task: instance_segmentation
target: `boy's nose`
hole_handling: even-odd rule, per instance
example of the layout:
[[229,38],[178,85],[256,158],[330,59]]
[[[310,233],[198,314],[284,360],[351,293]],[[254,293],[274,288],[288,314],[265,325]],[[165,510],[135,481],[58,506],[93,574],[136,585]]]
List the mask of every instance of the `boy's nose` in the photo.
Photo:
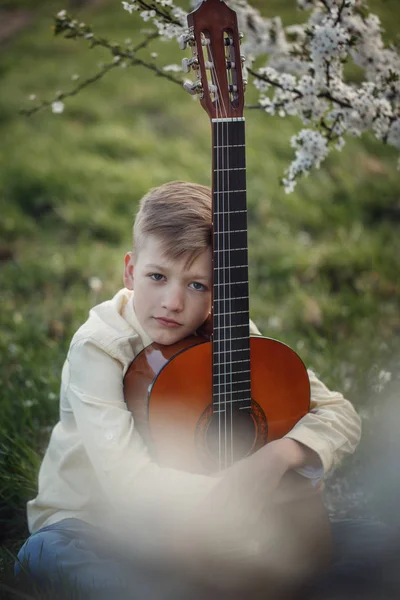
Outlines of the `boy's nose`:
[[183,311],[184,305],[184,291],[176,287],[174,287],[167,290],[163,300],[163,307],[169,311],[174,312],[179,312]]

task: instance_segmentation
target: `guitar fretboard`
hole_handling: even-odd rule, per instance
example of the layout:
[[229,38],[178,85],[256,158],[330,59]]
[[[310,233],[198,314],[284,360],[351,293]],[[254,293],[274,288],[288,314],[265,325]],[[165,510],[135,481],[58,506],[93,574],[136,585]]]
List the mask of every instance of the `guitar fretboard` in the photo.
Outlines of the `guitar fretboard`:
[[226,412],[227,408],[250,409],[251,404],[249,330],[249,305],[246,182],[245,147],[245,118],[236,119],[213,119],[213,303],[213,403],[214,413]]

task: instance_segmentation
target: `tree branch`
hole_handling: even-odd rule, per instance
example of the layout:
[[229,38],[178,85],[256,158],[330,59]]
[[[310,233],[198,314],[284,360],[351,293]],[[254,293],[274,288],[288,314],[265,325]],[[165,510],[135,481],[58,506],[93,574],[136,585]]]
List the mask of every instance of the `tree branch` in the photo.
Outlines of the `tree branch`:
[[167,21],[172,24],[179,25],[177,26],[182,26],[180,22],[175,19],[166,11],[162,11],[159,6],[155,3],[151,4],[152,5],[147,4],[144,0],[137,0],[137,4],[138,4],[145,10],[154,10],[156,14],[162,18],[162,19]]
[[340,22],[342,13],[346,5],[346,0],[342,0],[342,3],[340,7],[339,8],[337,17],[334,23],[334,27]]
[[[300,98],[303,98],[304,96],[301,91],[295,88],[288,90],[282,86],[279,82],[276,82],[264,75],[257,73],[250,68],[247,68],[247,70],[254,78],[259,79],[267,83],[284,91],[288,91],[294,94],[294,97],[290,101],[295,101]],[[339,99],[331,95],[330,92],[320,92],[317,96],[317,98],[324,98],[329,100],[333,103],[337,104],[343,108],[352,108],[352,105],[348,102],[344,100]],[[249,108],[263,107],[260,105],[253,105]]]
[[68,92],[62,92],[50,101],[45,101],[38,105],[29,109],[21,109],[20,113],[26,116],[30,116],[33,114],[38,112],[43,109],[48,108],[56,101],[61,101],[68,97],[74,96],[79,93],[82,89],[95,82],[99,80],[108,72],[119,65],[116,61],[111,63],[105,64],[97,74],[83,81],[72,90]]
[[328,13],[331,13],[331,10],[326,0],[320,0],[323,5],[326,9]]
[[164,71],[155,65],[135,56],[138,51],[144,48],[153,40],[159,36],[158,32],[151,33],[141,42],[131,49],[125,50],[118,45],[112,44],[108,40],[94,36],[90,28],[84,25],[75,26],[73,22],[62,23],[64,28],[61,31],[57,29],[57,21],[56,24],[56,34],[66,31],[74,35],[66,37],[83,38],[90,41],[91,47],[100,46],[110,50],[114,57],[113,62],[103,65],[99,72],[79,83],[76,87],[69,91],[59,93],[56,97],[49,101],[45,101],[29,109],[21,109],[20,113],[26,116],[30,116],[45,108],[49,108],[53,103],[78,94],[82,89],[104,77],[109,71],[116,67],[120,66],[120,59],[123,58],[129,61],[130,66],[142,66],[152,71],[158,75],[176,84],[182,85],[182,80]]

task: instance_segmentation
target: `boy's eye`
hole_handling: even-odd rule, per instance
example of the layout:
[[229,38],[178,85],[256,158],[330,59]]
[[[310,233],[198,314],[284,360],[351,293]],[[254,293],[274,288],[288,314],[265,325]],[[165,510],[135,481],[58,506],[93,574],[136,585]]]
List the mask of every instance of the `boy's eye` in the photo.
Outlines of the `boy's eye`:
[[156,281],[160,281],[165,277],[162,274],[158,273],[150,273],[149,276],[152,280]]
[[199,291],[204,291],[207,289],[205,285],[198,282],[192,282],[190,285],[194,290]]

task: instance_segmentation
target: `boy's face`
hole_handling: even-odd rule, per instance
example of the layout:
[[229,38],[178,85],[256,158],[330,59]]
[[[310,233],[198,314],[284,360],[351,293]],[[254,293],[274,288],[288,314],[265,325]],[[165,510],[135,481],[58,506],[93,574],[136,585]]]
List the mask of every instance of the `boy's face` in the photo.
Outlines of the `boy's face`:
[[124,284],[129,289],[134,290],[134,305],[136,315],[141,325],[155,342],[165,345],[170,345],[194,333],[205,321],[211,309],[212,264],[210,248],[197,257],[188,267],[185,263],[187,258],[172,260],[167,257],[163,253],[161,244],[155,236],[148,236],[135,259],[132,252],[125,255]]

